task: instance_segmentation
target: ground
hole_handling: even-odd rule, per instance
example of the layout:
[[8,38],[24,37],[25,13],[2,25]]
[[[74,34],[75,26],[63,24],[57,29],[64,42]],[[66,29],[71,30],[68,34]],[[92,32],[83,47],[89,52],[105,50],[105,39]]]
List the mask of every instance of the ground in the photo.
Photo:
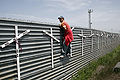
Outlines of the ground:
[[120,73],[118,74],[113,73],[113,74],[110,75],[105,77],[104,80],[120,80]]
[[106,66],[104,66],[100,65],[100,67],[99,65],[94,73],[93,75],[92,73],[92,77],[88,80],[120,80],[120,72],[116,73],[114,71],[108,74],[107,73],[105,74],[101,73],[105,76],[103,76],[99,74],[103,71],[106,72],[107,71],[105,67]]

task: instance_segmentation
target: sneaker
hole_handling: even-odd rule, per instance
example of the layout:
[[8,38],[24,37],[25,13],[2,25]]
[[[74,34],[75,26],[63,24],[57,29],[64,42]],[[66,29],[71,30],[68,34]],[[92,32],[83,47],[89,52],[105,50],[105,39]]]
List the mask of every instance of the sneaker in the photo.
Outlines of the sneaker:
[[66,56],[70,56],[69,52],[68,54],[67,52]]
[[64,55],[60,55],[60,58],[64,58]]
[[72,57],[74,57],[69,53],[65,56]]

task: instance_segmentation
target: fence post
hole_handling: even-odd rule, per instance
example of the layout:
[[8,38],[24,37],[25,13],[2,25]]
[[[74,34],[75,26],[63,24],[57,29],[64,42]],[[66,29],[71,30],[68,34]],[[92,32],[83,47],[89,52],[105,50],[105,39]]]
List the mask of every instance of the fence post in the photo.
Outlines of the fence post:
[[92,34],[91,39],[91,52],[93,52],[93,37],[92,33],[93,34],[91,29],[91,36]]
[[[52,68],[54,68],[54,63],[53,52],[53,38],[51,38],[51,50],[52,62]],[[52,28],[50,28],[51,32],[51,35],[53,35],[52,32]]]
[[[17,68],[18,76],[18,80],[22,80],[20,78],[20,65],[19,54],[19,50],[18,39],[17,39],[16,40],[16,48],[17,60]],[[15,26],[15,35],[16,39],[18,36],[18,26]]]
[[97,38],[98,50],[99,48],[99,42],[100,44],[99,38],[99,34],[97,34]]
[[[71,52],[70,56],[72,57],[72,41],[70,47],[71,47],[70,52]],[[71,30],[72,30],[73,32],[74,28],[73,26]]]
[[[84,38],[82,37],[82,57],[83,55],[83,50],[84,46],[83,48],[84,44]],[[83,30],[81,30],[82,35],[83,35]]]

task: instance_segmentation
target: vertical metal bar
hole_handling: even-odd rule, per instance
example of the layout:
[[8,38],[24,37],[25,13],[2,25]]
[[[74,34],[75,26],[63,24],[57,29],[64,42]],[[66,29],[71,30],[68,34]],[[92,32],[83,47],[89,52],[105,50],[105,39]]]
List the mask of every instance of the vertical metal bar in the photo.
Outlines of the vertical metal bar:
[[[91,52],[93,52],[93,36],[91,36],[91,48]],[[92,29],[91,31],[91,35],[92,35]]]
[[[70,47],[71,47],[70,52],[71,52],[70,56],[72,57],[72,41]],[[74,28],[73,26],[71,30],[72,30],[73,32]]]
[[105,31],[105,39],[104,37],[105,48],[107,48],[106,45],[107,47],[106,43],[106,40],[107,36]]
[[101,52],[103,49],[103,33],[101,31]]
[[[17,68],[18,76],[18,80],[22,80],[20,78],[20,66],[19,53],[19,49],[18,40],[16,38],[16,48],[17,60]],[[19,36],[18,35],[18,26],[15,26],[15,37]]]
[[99,48],[99,33],[97,37],[98,37],[98,50]]
[[[54,68],[54,64],[53,53],[53,38],[51,38],[51,50],[52,62],[52,68]],[[53,35],[52,32],[52,28],[50,28],[51,30],[51,35]]]
[[70,56],[72,57],[72,42],[70,46],[71,47],[70,51],[71,49],[71,52]]
[[[83,57],[83,50],[84,42],[83,44],[84,40],[83,37],[82,35],[82,55]],[[83,31],[82,29],[81,32],[83,36],[83,32]]]

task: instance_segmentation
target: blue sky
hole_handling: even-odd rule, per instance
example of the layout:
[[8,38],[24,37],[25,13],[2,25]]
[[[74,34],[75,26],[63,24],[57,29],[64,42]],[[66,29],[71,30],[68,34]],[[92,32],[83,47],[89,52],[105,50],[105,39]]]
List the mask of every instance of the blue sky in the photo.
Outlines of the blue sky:
[[17,19],[30,20],[42,22],[55,23],[59,24],[57,17],[61,15],[65,17],[65,19],[69,24],[73,26],[88,27],[88,9],[93,9],[92,18],[92,28],[106,31],[119,32],[120,32],[120,0],[0,0],[0,17],[13,18]]

